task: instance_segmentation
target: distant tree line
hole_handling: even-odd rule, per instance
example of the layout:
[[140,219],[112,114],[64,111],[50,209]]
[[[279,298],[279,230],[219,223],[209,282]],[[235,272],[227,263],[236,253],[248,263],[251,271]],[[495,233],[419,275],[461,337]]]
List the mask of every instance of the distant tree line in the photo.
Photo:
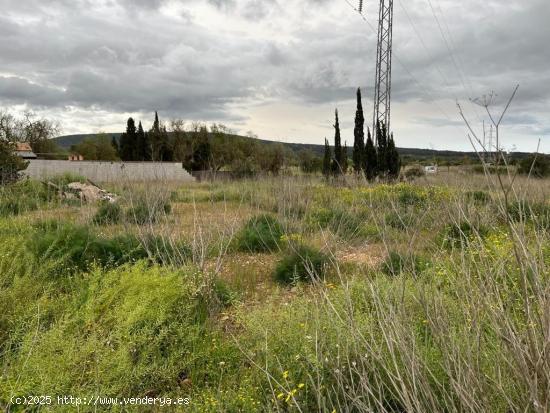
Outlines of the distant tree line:
[[[367,128],[367,138],[365,142],[364,125],[364,116],[360,89],[357,89],[357,106],[354,131],[354,142],[352,154],[352,162],[354,173],[363,175],[370,181],[377,178],[390,180],[398,178],[401,167],[401,161],[395,145],[393,134],[388,132],[384,124],[377,123],[375,133],[376,145],[374,142],[369,128]],[[323,173],[326,177],[346,174],[348,167],[348,152],[346,142],[342,147],[338,110],[335,111],[335,122],[334,155],[328,142],[325,138],[325,150],[322,169]]]
[[[137,127],[133,118],[128,119],[125,131],[118,140],[113,138],[111,144],[115,154],[123,161],[142,161],[181,162],[184,168],[194,171],[230,171],[237,175],[250,175],[260,172],[278,175],[282,169],[295,161],[295,156],[293,152],[279,143],[259,143],[254,136],[244,137],[236,135],[228,128],[220,124],[214,124],[209,127],[203,124],[192,122],[189,129],[183,120],[178,119],[172,120],[168,127],[160,121],[157,111],[152,126],[149,130],[145,131],[140,120]],[[82,148],[78,146],[74,149],[81,153]]]

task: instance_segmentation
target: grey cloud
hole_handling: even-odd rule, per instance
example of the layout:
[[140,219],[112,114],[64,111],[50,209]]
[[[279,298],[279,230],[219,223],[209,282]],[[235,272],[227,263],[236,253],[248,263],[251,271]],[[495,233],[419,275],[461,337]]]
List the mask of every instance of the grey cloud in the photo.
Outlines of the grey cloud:
[[[45,2],[37,0],[0,0],[1,9],[8,10],[0,19],[0,75],[9,75],[0,78],[0,105],[25,104],[29,106],[94,108],[114,113],[145,112],[157,109],[169,114],[208,119],[244,121],[242,102],[301,102],[309,107],[352,105],[356,88],[361,85],[367,111],[372,100],[376,34],[342,2],[323,0],[142,0],[56,0]],[[409,125],[423,123],[434,126],[458,126],[451,121],[440,121],[437,107],[442,100],[467,99],[496,89],[503,98],[516,82],[522,85],[513,106],[515,118],[509,118],[534,131],[547,131],[549,119],[545,117],[550,101],[550,89],[540,86],[550,83],[550,51],[548,47],[550,11],[546,0],[511,0],[505,4],[486,3],[474,11],[475,0],[453,3],[441,2],[442,12],[437,11],[454,58],[450,54],[425,0],[396,1],[395,50],[393,76],[393,102],[398,105],[417,101],[434,106],[434,116],[410,114]],[[411,27],[401,5],[405,7],[427,47],[427,53]],[[366,18],[374,24],[376,11],[369,3]],[[218,17],[208,21],[208,10]]]

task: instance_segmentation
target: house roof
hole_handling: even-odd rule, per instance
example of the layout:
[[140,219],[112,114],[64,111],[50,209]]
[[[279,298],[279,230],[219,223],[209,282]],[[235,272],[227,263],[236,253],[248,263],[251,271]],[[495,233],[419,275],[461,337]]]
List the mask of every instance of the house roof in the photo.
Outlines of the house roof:
[[18,142],[17,144],[16,142],[16,151],[19,152],[32,152],[32,148],[31,148],[30,144],[26,143],[22,143]]

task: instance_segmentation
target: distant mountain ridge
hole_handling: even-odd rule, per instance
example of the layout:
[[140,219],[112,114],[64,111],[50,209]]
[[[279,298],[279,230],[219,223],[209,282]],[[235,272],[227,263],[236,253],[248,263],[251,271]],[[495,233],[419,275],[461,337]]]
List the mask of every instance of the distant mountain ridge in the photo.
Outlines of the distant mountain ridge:
[[[478,155],[474,152],[413,148],[397,148],[400,155],[408,160],[425,161],[432,159],[447,160],[468,158],[474,160],[478,160]],[[287,147],[296,153],[302,150],[310,150],[317,155],[322,157],[324,153],[324,145],[277,142],[242,136],[238,135],[233,135],[240,138],[254,140],[262,144],[268,145],[281,144]],[[66,135],[57,137],[52,139],[61,147],[66,150],[70,150],[71,146],[78,144],[87,138],[93,138],[98,134],[75,134],[73,135]],[[522,152],[513,152],[512,158],[517,159],[521,159],[530,155],[530,153]],[[103,133],[110,138],[114,137],[119,140],[121,133],[116,133]],[[348,151],[351,156],[352,148],[348,146]]]

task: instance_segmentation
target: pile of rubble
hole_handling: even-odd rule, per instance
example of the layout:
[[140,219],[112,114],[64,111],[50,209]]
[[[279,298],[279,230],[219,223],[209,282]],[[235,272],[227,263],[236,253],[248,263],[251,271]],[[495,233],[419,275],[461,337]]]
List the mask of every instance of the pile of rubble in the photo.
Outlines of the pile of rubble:
[[63,187],[61,187],[51,182],[47,182],[46,185],[55,189],[63,199],[79,199],[83,202],[91,202],[104,201],[112,203],[116,202],[117,196],[102,189],[96,185],[90,182],[86,183],[76,182],[72,182]]

